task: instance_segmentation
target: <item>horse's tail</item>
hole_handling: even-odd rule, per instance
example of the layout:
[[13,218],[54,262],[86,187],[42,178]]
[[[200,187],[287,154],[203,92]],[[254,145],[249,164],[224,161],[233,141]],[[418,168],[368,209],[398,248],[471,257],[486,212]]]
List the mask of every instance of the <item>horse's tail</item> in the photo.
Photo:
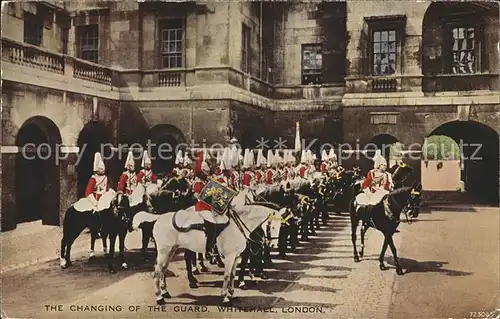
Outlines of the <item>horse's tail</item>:
[[135,230],[139,228],[140,227],[142,223],[147,222],[151,223],[156,221],[161,215],[157,214],[153,214],[142,211],[134,215],[132,224],[132,228]]

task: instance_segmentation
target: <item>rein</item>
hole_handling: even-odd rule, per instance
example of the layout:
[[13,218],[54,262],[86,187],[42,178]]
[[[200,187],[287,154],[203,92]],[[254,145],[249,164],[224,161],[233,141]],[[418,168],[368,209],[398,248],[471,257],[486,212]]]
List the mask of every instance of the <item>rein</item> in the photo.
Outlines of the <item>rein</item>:
[[[250,236],[252,232],[247,226],[238,214],[234,211],[233,207],[230,207],[229,211],[232,212],[228,215],[234,220],[235,224],[246,240],[251,242],[260,246],[264,243],[266,238],[262,236],[259,236],[258,242],[250,238]],[[250,245],[249,249],[252,255],[255,255],[259,253],[260,249],[260,247],[255,253],[252,249]],[[258,225],[256,229],[262,226],[262,224],[270,217],[268,217]],[[247,237],[245,230],[248,231],[249,235]]]

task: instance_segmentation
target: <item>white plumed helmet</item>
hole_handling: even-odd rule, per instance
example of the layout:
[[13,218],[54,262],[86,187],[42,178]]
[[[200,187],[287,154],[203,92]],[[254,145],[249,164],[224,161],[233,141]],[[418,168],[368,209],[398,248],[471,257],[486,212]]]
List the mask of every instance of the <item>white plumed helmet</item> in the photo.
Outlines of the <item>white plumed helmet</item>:
[[127,170],[129,166],[135,167],[135,162],[134,160],[132,151],[129,151],[125,162],[125,167]]
[[144,151],[142,160],[141,164],[141,168],[142,167],[144,168],[146,164],[152,165],[151,164],[151,160],[148,155],[148,152],[146,151]]
[[96,172],[100,170],[104,171],[105,169],[105,165],[99,152],[96,152],[94,155],[93,169],[95,173]]

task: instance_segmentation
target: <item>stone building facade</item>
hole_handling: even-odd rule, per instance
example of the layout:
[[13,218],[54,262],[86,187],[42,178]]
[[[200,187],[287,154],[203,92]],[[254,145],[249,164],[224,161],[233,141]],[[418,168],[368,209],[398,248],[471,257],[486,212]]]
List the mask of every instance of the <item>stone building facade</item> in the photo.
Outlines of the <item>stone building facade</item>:
[[[12,3],[2,7],[2,173],[1,190],[2,231],[14,229],[17,223],[41,218],[45,224],[59,225],[66,209],[81,196],[91,171],[93,153],[107,143],[105,154],[121,154],[120,145],[153,142],[212,144],[225,142],[228,137],[237,137],[243,147],[255,148],[257,139],[285,139],[288,147],[293,146],[296,120],[301,122],[301,136],[317,150],[322,143],[377,144],[400,142],[407,146],[424,141],[431,134],[449,135],[456,140],[482,144],[483,162],[465,161],[466,185],[472,191],[482,184],[489,194],[498,193],[498,140],[500,112],[498,89],[498,4],[483,2],[457,3],[353,1],[343,2],[164,2],[43,1]],[[116,184],[125,156],[111,156],[106,162],[112,183]],[[45,160],[26,161],[20,154],[24,148],[30,155],[41,149]],[[159,172],[170,169],[172,163],[155,161],[152,166]],[[368,170],[369,160],[348,159],[346,166],[357,164]],[[410,160],[418,176],[420,162]],[[49,145],[50,152],[36,146]]]

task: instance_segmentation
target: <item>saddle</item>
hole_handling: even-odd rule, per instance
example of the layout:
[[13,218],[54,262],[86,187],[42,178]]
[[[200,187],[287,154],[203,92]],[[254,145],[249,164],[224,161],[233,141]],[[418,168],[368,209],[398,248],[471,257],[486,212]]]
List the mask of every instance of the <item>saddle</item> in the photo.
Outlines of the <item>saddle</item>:
[[189,232],[190,230],[194,230],[205,231],[205,220],[215,225],[216,229],[221,231],[229,225],[229,219],[226,215],[222,215],[221,218],[217,218],[217,220],[214,220],[211,211],[203,211],[196,213],[190,210],[180,210],[173,214],[172,222],[174,229],[180,232]]

